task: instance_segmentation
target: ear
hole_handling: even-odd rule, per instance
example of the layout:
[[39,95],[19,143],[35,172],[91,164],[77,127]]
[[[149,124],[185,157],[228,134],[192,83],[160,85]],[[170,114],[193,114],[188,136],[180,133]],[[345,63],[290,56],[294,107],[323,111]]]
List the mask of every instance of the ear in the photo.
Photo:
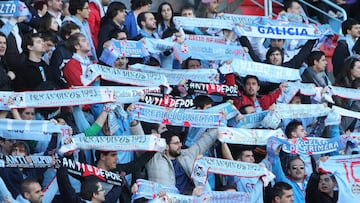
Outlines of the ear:
[[165,150],[169,151],[167,150],[169,150],[169,145],[167,143]]
[[30,193],[28,192],[24,192],[23,196],[24,196],[25,199],[29,199],[29,197]]
[[32,45],[27,45],[27,49],[30,50],[32,50],[33,45],[32,47]]
[[80,49],[80,45],[78,44],[74,46],[75,50],[79,50]]
[[280,202],[280,198],[281,197],[277,196],[274,198],[275,202],[275,203],[279,203]]

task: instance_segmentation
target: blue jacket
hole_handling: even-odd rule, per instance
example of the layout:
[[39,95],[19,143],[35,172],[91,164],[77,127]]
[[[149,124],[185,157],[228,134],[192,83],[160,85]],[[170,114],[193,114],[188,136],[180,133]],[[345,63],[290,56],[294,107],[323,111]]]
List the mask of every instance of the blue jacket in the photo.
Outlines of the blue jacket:
[[136,18],[133,11],[132,11],[128,13],[127,13],[124,24],[126,28],[127,32],[128,38],[129,39],[135,38],[138,34],[138,27],[137,23]]

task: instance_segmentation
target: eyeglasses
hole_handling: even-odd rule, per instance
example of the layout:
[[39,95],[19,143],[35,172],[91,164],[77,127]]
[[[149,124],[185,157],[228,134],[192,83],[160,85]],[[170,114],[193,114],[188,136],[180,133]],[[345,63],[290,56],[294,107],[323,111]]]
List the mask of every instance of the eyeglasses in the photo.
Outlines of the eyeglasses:
[[301,169],[299,170],[304,170],[305,167],[303,166],[292,166],[291,169],[294,170]]
[[90,10],[90,8],[88,7],[85,7],[81,9],[85,10]]
[[22,112],[26,115],[35,115],[35,113],[33,112]]
[[101,189],[96,192],[101,192],[105,191],[105,189]]

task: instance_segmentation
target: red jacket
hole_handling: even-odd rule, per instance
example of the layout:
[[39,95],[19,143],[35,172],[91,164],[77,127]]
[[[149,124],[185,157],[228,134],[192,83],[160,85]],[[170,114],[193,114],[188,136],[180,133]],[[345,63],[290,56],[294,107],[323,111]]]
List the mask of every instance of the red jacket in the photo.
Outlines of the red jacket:
[[80,62],[75,59],[71,58],[66,64],[63,70],[64,77],[66,80],[69,87],[74,86],[83,86],[80,77],[82,74],[82,68]]
[[98,36],[100,29],[100,24],[101,20],[100,11],[98,7],[94,2],[90,2],[89,5],[90,12],[87,20],[90,28],[92,40],[94,44],[96,51],[98,48]]
[[[281,93],[281,89],[277,89],[277,90],[273,92],[266,95],[262,95],[258,97],[257,98],[258,101],[262,109],[262,110],[266,110],[273,104],[274,104]],[[255,105],[253,100],[249,97],[243,94],[239,93],[239,97],[234,98],[234,105],[235,105],[237,109],[239,109],[243,106],[251,104],[255,109]],[[234,74],[229,74],[225,76],[226,84],[229,85],[234,86],[235,84],[235,78]]]

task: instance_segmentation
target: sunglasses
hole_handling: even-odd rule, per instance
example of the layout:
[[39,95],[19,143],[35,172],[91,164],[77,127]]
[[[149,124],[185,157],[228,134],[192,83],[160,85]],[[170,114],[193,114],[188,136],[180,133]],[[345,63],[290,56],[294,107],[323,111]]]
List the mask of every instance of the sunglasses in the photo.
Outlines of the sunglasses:
[[35,113],[33,112],[22,112],[26,115],[35,115]]
[[292,166],[291,169],[294,170],[301,169],[299,170],[304,170],[305,167],[303,166]]

